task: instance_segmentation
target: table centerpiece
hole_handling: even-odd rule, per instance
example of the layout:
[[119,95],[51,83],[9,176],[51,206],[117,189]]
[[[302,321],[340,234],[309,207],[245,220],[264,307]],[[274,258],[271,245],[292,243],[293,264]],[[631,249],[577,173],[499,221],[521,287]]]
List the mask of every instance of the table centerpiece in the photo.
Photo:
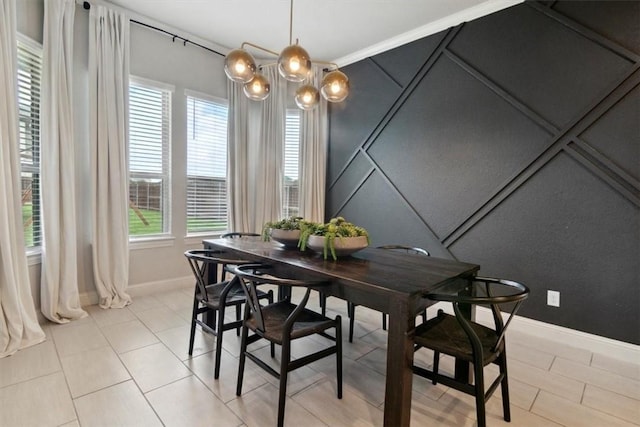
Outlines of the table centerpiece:
[[302,217],[291,217],[282,219],[278,221],[267,222],[263,225],[262,234],[263,241],[269,241],[272,239],[288,248],[294,248],[298,246],[302,227],[309,222],[304,220]]
[[325,259],[327,259],[329,254],[336,261],[338,257],[350,255],[368,246],[370,244],[368,231],[362,227],[357,226],[347,221],[342,217],[331,218],[328,223],[307,223],[302,226],[298,247],[302,250],[308,248],[317,252],[322,252]]

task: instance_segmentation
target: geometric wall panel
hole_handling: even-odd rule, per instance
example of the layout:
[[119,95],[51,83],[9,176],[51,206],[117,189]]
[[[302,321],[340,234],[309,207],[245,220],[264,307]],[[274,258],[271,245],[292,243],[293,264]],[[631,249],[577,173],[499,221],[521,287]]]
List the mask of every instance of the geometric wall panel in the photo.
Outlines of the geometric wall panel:
[[412,42],[395,49],[381,53],[373,57],[373,61],[389,74],[401,87],[406,87],[418,70],[428,59],[435,50],[446,34],[446,32],[441,32],[430,37],[426,37]]
[[[562,127],[586,109],[593,101],[594,94],[598,94],[607,89],[634,65],[629,61],[608,49],[583,37],[572,29],[526,5],[522,7],[512,7],[466,24],[448,48],[461,57],[557,127]],[[490,45],[484,42],[492,39]]]
[[[389,109],[402,89],[382,70],[370,61],[364,60],[348,68],[351,90],[350,96],[343,103],[330,103],[329,109],[331,114],[330,140],[337,142],[329,146],[329,160],[328,175],[329,183],[334,182],[356,148],[362,144]],[[358,123],[357,128],[350,127],[352,123]]]
[[[447,250],[440,245],[439,241],[428,229],[420,219],[404,202],[385,181],[380,174],[373,173],[354,195],[350,202],[340,211],[333,215],[342,216],[351,222],[356,218],[362,218],[357,220],[358,225],[365,227],[370,233],[371,245],[376,246],[388,244],[402,244],[425,248],[434,256],[445,258],[452,258]],[[367,212],[366,217],[362,217],[362,212]]]
[[640,1],[609,1],[604,8],[600,2],[586,1],[564,1],[555,3],[553,9],[572,20],[593,30],[600,35],[620,46],[640,55],[640,45],[637,41],[640,33]]
[[[617,339],[638,342],[640,338],[640,312],[637,307],[640,300],[640,209],[618,193],[614,192],[601,180],[568,155],[561,153],[548,163],[534,176],[448,248],[457,258],[481,264],[481,274],[517,277],[530,286],[533,291],[527,304],[523,305],[522,315]],[[561,309],[546,306],[546,289],[561,291]]]
[[[636,87],[593,125],[580,135],[580,138],[594,148],[606,158],[610,160],[636,180],[640,182],[640,87]],[[629,143],[635,139],[636,143]]]
[[[640,2],[589,2],[555,1],[523,3],[343,68],[350,78],[352,91],[346,102],[330,105],[329,154],[326,217],[341,215],[371,231],[373,245],[392,243],[422,246],[434,256],[479,263],[480,273],[519,280],[531,286],[532,294],[519,313],[530,318],[640,345],[640,91]],[[561,291],[561,308],[546,306],[546,289]]]
[[469,215],[500,185],[506,182],[549,145],[550,137],[549,133],[523,115],[511,105],[446,57],[442,56],[367,151],[418,212],[430,225],[440,238],[444,238]]

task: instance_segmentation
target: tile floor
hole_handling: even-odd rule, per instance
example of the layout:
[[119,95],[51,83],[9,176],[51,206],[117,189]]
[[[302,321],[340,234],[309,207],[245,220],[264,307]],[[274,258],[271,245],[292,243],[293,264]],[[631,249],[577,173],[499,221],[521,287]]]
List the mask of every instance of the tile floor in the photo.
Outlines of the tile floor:
[[[213,380],[213,338],[198,331],[193,357],[187,354],[192,291],[183,289],[162,294],[135,298],[133,304],[122,310],[102,310],[95,306],[86,307],[90,317],[64,325],[45,324],[48,341],[0,360],[0,426],[205,426],[274,426],[276,417],[277,382],[248,361],[242,397],[235,396],[239,340],[232,331],[225,334],[220,380]],[[640,365],[617,360],[609,355],[598,354],[515,332],[508,337],[512,423],[502,421],[499,392],[488,403],[488,425],[493,426],[640,426]],[[383,415],[386,332],[382,331],[380,314],[358,306],[354,344],[344,343],[344,395],[342,401],[335,398],[335,364],[331,357],[290,373],[285,423],[289,426],[382,426]],[[475,411],[472,398],[440,385],[434,386],[422,378],[414,377],[411,426],[475,426]],[[336,298],[328,298],[329,312],[345,315],[346,303]],[[322,345],[318,340],[308,338],[294,346],[294,356],[306,347]],[[419,363],[431,364],[431,354],[422,349],[415,357]],[[452,364],[443,358],[440,369],[452,369]],[[317,300],[308,304],[317,308]]]

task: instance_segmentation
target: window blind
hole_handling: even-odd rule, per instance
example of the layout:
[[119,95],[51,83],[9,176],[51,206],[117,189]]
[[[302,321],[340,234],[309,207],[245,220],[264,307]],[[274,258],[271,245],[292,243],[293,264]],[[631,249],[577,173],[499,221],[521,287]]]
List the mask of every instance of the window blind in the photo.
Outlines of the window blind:
[[170,233],[170,146],[171,92],[166,89],[132,80],[129,87],[129,195],[130,202],[129,219],[130,237]]
[[25,41],[19,38],[17,45],[17,55],[18,67],[17,78],[19,114],[19,144],[21,171],[22,210],[25,244],[29,248],[41,246],[40,176],[40,99],[41,85],[42,53],[41,48],[34,43]]
[[296,109],[291,109],[286,111],[285,132],[284,165],[284,183],[283,187],[284,191],[283,200],[283,213],[284,217],[298,216],[299,208],[299,163],[300,139],[300,133],[301,111]]
[[187,232],[192,234],[223,230],[227,229],[228,220],[227,197],[227,130],[228,108],[226,101],[218,101],[192,96],[187,96]]

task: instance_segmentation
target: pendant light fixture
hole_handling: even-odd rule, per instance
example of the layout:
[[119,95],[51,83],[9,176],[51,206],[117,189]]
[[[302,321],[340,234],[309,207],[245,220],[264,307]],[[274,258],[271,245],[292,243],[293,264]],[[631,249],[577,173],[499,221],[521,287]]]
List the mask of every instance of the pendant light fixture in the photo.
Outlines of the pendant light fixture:
[[349,81],[347,76],[339,70],[337,64],[323,61],[312,60],[306,50],[299,45],[297,39],[295,44],[292,43],[293,7],[293,0],[290,2],[290,24],[289,45],[279,53],[248,42],[243,42],[240,48],[230,51],[225,60],[224,70],[229,79],[237,83],[243,84],[243,93],[252,100],[263,100],[268,97],[270,89],[270,83],[267,78],[258,72],[255,59],[244,47],[249,46],[277,57],[277,67],[280,75],[288,81],[300,83],[310,80],[313,62],[329,66],[323,70],[326,74],[319,89],[310,84],[304,84],[297,89],[295,97],[296,106],[304,110],[311,110],[319,104],[320,94],[329,102],[343,102],[349,94]]

